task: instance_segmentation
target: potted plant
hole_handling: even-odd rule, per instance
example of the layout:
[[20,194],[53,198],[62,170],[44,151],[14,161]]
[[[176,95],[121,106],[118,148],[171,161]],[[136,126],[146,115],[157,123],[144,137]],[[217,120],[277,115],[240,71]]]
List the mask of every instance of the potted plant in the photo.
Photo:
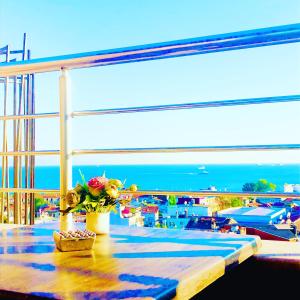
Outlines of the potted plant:
[[[112,211],[116,212],[116,207],[118,203],[123,206],[129,203],[131,199],[127,194],[124,198],[120,196],[120,190],[123,189],[123,185],[121,181],[117,179],[108,179],[104,175],[92,178],[87,183],[82,175],[81,173],[83,184],[77,184],[75,188],[67,193],[66,200],[68,207],[63,213],[73,212],[75,211],[82,210],[86,211],[86,228],[91,231],[95,232],[97,234],[105,234],[109,233],[110,213]],[[134,192],[137,190],[137,186],[133,184],[126,190]]]

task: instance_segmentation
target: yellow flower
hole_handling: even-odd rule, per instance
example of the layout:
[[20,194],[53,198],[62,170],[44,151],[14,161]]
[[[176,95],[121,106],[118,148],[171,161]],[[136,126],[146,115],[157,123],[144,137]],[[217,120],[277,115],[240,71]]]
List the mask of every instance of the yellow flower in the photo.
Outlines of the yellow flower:
[[106,187],[106,193],[112,198],[117,199],[119,196],[119,192],[117,188],[113,185],[111,187],[110,185],[107,189]]
[[80,193],[83,189],[82,185],[79,184],[78,183],[74,189],[74,191],[77,191],[75,192]]
[[136,184],[132,184],[129,188],[130,191],[134,192],[138,191],[136,190],[138,189]]
[[77,206],[76,205],[80,202],[80,197],[78,193],[77,194],[76,190],[70,190],[66,195],[66,197],[65,198],[68,205],[68,206],[73,208]]
[[122,182],[120,180],[116,179],[110,179],[108,183],[114,185],[118,188],[122,188],[123,186]]

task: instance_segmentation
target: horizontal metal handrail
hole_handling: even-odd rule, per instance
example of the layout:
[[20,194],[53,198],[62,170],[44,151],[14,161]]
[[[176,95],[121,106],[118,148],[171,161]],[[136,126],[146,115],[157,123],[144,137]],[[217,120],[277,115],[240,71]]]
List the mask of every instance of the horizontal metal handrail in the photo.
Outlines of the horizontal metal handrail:
[[22,50],[11,50],[10,53],[13,54],[23,54],[24,52],[23,48]]
[[224,146],[205,146],[183,147],[166,147],[144,148],[129,148],[107,149],[89,149],[73,150],[73,155],[94,154],[112,154],[147,153],[161,153],[184,152],[216,152],[239,151],[253,151],[288,150],[300,150],[300,144],[275,144],[273,145],[246,145]]
[[136,196],[147,195],[167,195],[186,196],[190,196],[194,197],[201,196],[218,196],[241,197],[253,197],[274,198],[295,198],[299,199],[300,198],[300,194],[298,193],[281,193],[271,192],[266,193],[248,192],[232,192],[210,191],[178,191],[156,190],[144,190],[146,191],[141,190],[143,191],[138,191],[133,193],[129,191],[122,191],[123,194],[131,194]]
[[[298,102],[300,101],[300,95],[291,95],[287,96],[279,96],[259,98],[236,99],[234,100],[222,100],[202,102],[197,102],[178,104],[159,105],[153,106],[128,107],[122,108],[103,109],[95,110],[76,111],[72,113],[72,117],[114,114],[132,113],[147,112],[166,111],[171,110],[194,109],[217,107],[235,106],[246,105],[266,104],[275,103]],[[32,119],[51,118],[55,118],[59,117],[59,112],[53,112],[51,113],[43,113],[30,115],[14,115],[0,116],[0,120]]]
[[[269,192],[265,193],[249,192],[232,192],[210,191],[191,191],[157,190],[144,190],[133,192],[123,190],[120,194],[138,196],[147,195],[151,195],[155,196],[162,195],[190,196],[192,197],[205,196],[216,196],[239,197],[253,197],[274,198],[291,198],[300,199],[300,193],[287,193]],[[40,189],[18,188],[0,188],[0,193],[4,192],[7,193],[40,193],[53,194],[59,197],[60,191],[55,189]]]
[[[0,48],[0,55],[6,55],[6,54],[8,50],[8,46],[3,46],[5,47]],[[24,50],[10,50],[10,52],[9,50],[10,54],[23,54],[24,52]]]
[[59,117],[59,113],[57,112],[53,112],[55,113],[43,113],[37,114],[19,115],[14,115],[0,116],[0,120],[17,120],[22,119],[20,120],[30,119],[55,118]]
[[59,155],[60,153],[60,151],[58,150],[41,150],[37,151],[16,151],[0,152],[0,156],[34,156],[51,155]]
[[[224,146],[204,146],[182,147],[164,147],[142,148],[124,148],[102,149],[81,149],[72,151],[72,155],[100,154],[119,154],[142,153],[156,153],[197,152],[217,152],[240,151],[263,151],[286,150],[300,150],[300,144],[274,144],[272,145],[246,145]],[[56,155],[60,154],[60,150],[40,150],[38,151],[16,151],[0,152],[0,156],[19,156],[52,155]]]
[[[258,98],[239,99],[231,100],[223,100],[200,102],[196,102],[177,104],[158,105],[150,106],[142,106],[130,107],[118,108],[102,109],[92,110],[76,111],[72,113],[72,117],[93,116],[99,115],[120,114],[129,113],[150,112],[171,110],[192,109],[205,108],[216,107],[233,106],[244,105],[267,104],[273,103],[300,102],[300,95],[290,95],[288,96],[281,96]],[[0,116],[0,120],[38,119],[49,118],[55,118],[59,117],[59,112],[53,112],[51,113],[43,113],[31,115],[14,115]]]
[[133,113],[144,112],[163,111],[170,110],[193,109],[205,108],[216,107],[220,107],[233,106],[246,105],[263,104],[276,103],[289,102],[296,101],[296,102],[300,101],[300,95],[292,95],[288,96],[278,96],[274,97],[254,98],[243,99],[229,100],[209,101],[205,102],[200,102],[177,104],[162,105],[150,106],[132,107],[120,108],[106,109],[81,111],[73,112],[72,116],[84,116],[101,115],[112,114]]
[[35,59],[10,63],[4,63],[0,64],[0,76],[6,76],[53,71],[57,71],[63,68],[70,69],[91,67],[143,61],[177,57],[208,53],[242,49],[291,43],[300,42],[300,24],[291,24],[287,25],[265,28],[201,37],[166,42],[150,44],[121,48],[82,53]]
[[60,193],[61,192],[57,189],[45,189],[27,188],[1,188],[0,186],[0,193],[36,193],[43,193],[54,194],[59,195]]

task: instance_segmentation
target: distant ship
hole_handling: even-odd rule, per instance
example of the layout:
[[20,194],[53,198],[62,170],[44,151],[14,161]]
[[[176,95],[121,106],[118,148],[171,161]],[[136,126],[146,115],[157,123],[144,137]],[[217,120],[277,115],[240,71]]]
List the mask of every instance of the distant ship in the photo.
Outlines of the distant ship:
[[214,186],[209,186],[208,188],[204,189],[200,189],[200,191],[217,191],[217,188]]
[[205,166],[201,166],[197,168],[200,170],[199,174],[208,174],[208,172],[205,168]]

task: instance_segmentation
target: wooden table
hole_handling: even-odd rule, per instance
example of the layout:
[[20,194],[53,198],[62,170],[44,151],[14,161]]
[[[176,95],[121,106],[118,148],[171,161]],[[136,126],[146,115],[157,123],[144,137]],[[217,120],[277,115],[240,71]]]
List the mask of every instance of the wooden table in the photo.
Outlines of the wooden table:
[[30,226],[0,231],[0,296],[4,297],[7,291],[58,299],[125,299],[129,298],[158,299],[188,299],[203,289],[225,273],[232,267],[240,263],[255,253],[261,245],[260,237],[255,236],[247,236],[232,234],[224,234],[209,232],[146,228],[137,228],[121,226],[112,226],[110,236],[97,236],[93,251],[59,252],[55,247],[52,236],[53,230],[58,228],[58,223],[40,225]]

